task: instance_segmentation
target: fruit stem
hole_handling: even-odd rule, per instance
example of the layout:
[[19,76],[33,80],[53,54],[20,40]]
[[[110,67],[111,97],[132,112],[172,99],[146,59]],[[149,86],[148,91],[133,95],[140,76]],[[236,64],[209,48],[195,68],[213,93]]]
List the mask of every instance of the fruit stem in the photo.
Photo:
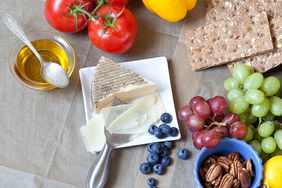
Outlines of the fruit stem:
[[259,122],[258,126],[260,126],[262,122],[262,118],[260,116],[259,118]]
[[97,5],[96,7],[91,13],[93,16],[96,12],[96,11],[106,3],[104,0],[99,0],[97,1]]

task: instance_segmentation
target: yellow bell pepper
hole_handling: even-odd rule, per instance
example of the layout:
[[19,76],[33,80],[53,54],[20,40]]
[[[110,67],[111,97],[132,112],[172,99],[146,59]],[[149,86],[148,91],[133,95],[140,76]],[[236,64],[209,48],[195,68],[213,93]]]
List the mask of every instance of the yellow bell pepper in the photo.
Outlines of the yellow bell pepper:
[[162,18],[168,21],[172,22],[176,22],[182,19],[186,16],[187,12],[187,11],[192,10],[195,6],[197,2],[197,0],[142,0],[145,6],[152,12],[156,14]]

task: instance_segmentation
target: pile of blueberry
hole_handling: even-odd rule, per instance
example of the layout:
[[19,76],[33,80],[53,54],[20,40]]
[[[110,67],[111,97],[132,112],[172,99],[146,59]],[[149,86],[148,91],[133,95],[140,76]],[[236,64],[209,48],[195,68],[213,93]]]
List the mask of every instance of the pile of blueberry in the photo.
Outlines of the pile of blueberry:
[[171,162],[171,158],[169,156],[170,151],[173,147],[173,142],[171,141],[166,141],[162,143],[152,143],[147,146],[148,155],[147,156],[147,162],[142,163],[140,166],[140,171],[145,174],[149,174],[149,173],[153,172],[159,175],[160,175],[164,174],[165,170],[165,167],[169,166]]
[[[149,174],[153,172],[156,174],[161,175],[165,173],[166,168],[170,165],[172,160],[169,156],[171,148],[172,150],[174,146],[174,145],[172,141],[165,141],[163,142],[147,144],[147,149],[148,153],[147,157],[147,161],[141,164],[140,167],[140,171],[144,174]],[[156,125],[151,125],[148,131],[151,135],[153,135],[158,138],[161,139],[165,138],[169,136],[177,136],[179,133],[178,129],[174,127],[170,127],[168,124],[172,122],[172,116],[168,113],[163,113],[160,118],[160,119],[162,123],[158,128]],[[178,149],[177,155],[180,159],[184,160],[188,158],[188,152],[185,148],[182,148]],[[156,178],[151,177],[147,179],[147,185],[151,188],[156,188],[157,182]]]
[[170,127],[168,124],[172,122],[172,116],[168,113],[163,113],[160,118],[160,119],[162,123],[158,128],[156,125],[151,125],[148,131],[150,134],[155,136],[156,138],[161,139],[165,138],[169,136],[173,136],[174,137],[178,136],[179,132],[177,128],[173,127]]

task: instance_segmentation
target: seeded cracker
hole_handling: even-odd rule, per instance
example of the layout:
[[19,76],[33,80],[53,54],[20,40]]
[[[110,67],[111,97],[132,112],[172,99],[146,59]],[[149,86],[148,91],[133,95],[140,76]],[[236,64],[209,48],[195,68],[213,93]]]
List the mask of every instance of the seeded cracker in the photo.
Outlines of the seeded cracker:
[[273,50],[273,45],[270,32],[269,25],[266,13],[262,13],[252,16],[247,14],[235,16],[227,20],[207,23],[204,27],[200,27],[195,30],[187,32],[187,46],[189,59],[193,70],[200,70],[238,60],[244,58],[263,53]]
[[257,71],[261,72],[265,72],[281,64],[282,64],[282,50],[279,48],[282,48],[282,0],[206,0],[206,13],[207,21],[214,21],[227,20],[231,17],[237,15],[247,14],[254,15],[258,12],[266,12],[268,16],[270,24],[270,28],[274,44],[275,50],[274,52],[270,52],[260,55],[241,60],[227,65],[232,72],[235,63],[244,63],[249,65],[253,67]]

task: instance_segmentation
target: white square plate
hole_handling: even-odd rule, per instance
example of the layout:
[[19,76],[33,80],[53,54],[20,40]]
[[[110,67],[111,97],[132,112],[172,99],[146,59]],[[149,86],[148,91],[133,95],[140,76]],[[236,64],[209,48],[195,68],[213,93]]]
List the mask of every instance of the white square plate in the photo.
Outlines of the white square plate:
[[[167,59],[164,57],[159,57],[155,58],[147,59],[140,60],[120,63],[125,67],[141,75],[151,81],[155,83],[158,92],[165,106],[166,111],[173,116],[173,120],[170,125],[179,129],[173,98],[170,80],[168,65]],[[94,113],[91,107],[91,96],[90,98],[91,90],[91,85],[93,76],[95,73],[95,67],[86,67],[88,68],[83,68],[79,70],[84,104],[86,120],[87,124],[92,117]],[[180,134],[176,137],[169,137],[160,140],[149,134],[142,134],[135,138],[128,143],[120,146],[121,147],[126,147],[145,144],[156,142],[173,140],[177,140],[181,138]],[[100,133],[103,134],[103,132]]]

